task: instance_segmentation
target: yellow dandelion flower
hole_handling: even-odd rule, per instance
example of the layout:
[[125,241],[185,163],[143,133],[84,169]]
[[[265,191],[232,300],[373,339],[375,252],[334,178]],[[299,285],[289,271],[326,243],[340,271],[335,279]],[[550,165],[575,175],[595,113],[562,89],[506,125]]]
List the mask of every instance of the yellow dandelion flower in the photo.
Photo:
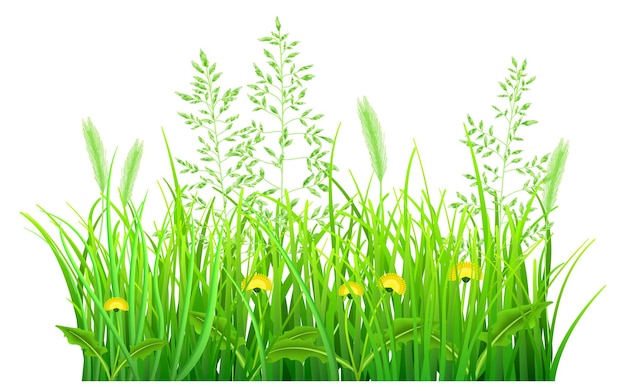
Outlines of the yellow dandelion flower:
[[386,290],[387,292],[391,292],[395,291],[399,295],[403,295],[406,291],[406,284],[404,279],[400,276],[394,273],[387,273],[380,278],[379,281],[380,286]]
[[244,280],[241,285],[241,290],[253,290],[257,293],[263,290],[269,291],[272,289],[272,285],[271,281],[267,276],[260,274],[255,274],[255,275]]
[[471,279],[477,280],[482,279],[484,275],[481,269],[476,265],[470,262],[461,262],[451,267],[448,276],[448,280],[455,281],[459,278],[466,283]]
[[339,289],[339,295],[342,296],[347,296],[348,298],[352,298],[352,294],[350,292],[348,285],[352,291],[352,293],[358,296],[362,296],[364,293],[364,291],[361,285],[355,282],[346,282],[348,283],[342,285]]
[[109,299],[104,303],[104,308],[107,312],[112,310],[116,312],[120,311],[120,310],[124,311],[128,311],[129,307],[129,306],[126,300],[122,298],[118,297],[114,297]]

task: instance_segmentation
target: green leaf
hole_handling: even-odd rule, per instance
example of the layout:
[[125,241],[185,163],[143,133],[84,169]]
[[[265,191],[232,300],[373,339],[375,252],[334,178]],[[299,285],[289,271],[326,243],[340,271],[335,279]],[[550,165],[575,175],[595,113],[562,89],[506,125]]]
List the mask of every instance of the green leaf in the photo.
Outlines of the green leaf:
[[296,326],[296,327],[286,332],[282,335],[277,338],[276,342],[280,340],[286,339],[293,340],[314,341],[319,335],[319,331],[316,327],[310,326]]
[[274,151],[267,147],[264,147],[265,151],[271,156],[275,158],[276,158],[276,153]]
[[539,121],[533,120],[529,120],[522,122],[522,125],[527,126],[529,126],[537,123]]
[[253,64],[253,65],[256,75],[262,78],[263,78],[263,73],[259,67],[255,64]]
[[308,339],[279,339],[274,344],[267,352],[267,362],[274,362],[284,358],[303,362],[307,359],[313,357],[317,358],[324,363],[326,363],[328,359],[327,354],[324,348],[314,345],[312,341]]
[[279,32],[281,28],[281,25],[279,21],[279,19],[280,18],[276,17],[275,22],[276,27]]
[[[150,338],[135,345],[131,347],[130,354],[131,358],[145,359],[152,353],[163,348],[167,343],[167,341],[160,339],[154,338]],[[124,367],[128,365],[128,360],[125,357],[117,366],[114,372],[114,378],[120,370]]]
[[305,187],[309,184],[314,177],[314,175],[309,175],[304,181],[302,186]]
[[467,114],[468,123],[472,126],[474,126],[474,124],[473,120],[469,114]]
[[155,338],[151,338],[143,341],[131,347],[130,353],[132,358],[145,359],[152,353],[163,348],[167,343],[167,341],[161,339]]
[[216,68],[217,63],[213,63],[209,68],[208,72],[210,76],[211,75],[214,73],[214,72]]
[[[489,343],[489,336],[492,336],[490,341],[492,346],[508,346],[511,342],[511,336],[524,328],[531,328],[535,326],[537,319],[541,314],[552,302],[541,302],[543,303],[530,304],[502,311],[498,313],[496,322],[490,327],[488,331],[490,335],[486,332],[481,333],[478,339]],[[485,368],[488,348],[485,348],[476,361],[475,375],[477,378],[481,375]],[[523,203],[520,203],[520,209],[523,209]]]
[[272,53],[270,52],[266,49],[262,50],[264,51],[264,55],[268,58],[272,60],[276,60],[275,59]]
[[204,71],[201,66],[194,61],[192,61],[192,65],[196,70],[197,71],[200,73],[204,74]]
[[[243,338],[238,336],[237,331],[229,323],[227,318],[215,316],[213,322],[211,333],[212,338],[220,342],[220,350],[224,350],[228,349],[233,350],[244,344],[245,342]],[[200,334],[205,320],[205,314],[200,312],[190,311],[189,320],[196,333]]]
[[[394,337],[395,343],[406,343],[412,341],[416,332],[418,338],[418,342],[421,343],[423,331],[423,322],[418,318],[396,318],[393,322]],[[441,339],[437,322],[435,323],[431,332],[429,345],[430,349],[440,349],[441,345]],[[454,356],[458,358],[458,354],[449,341],[445,348],[447,359],[453,359]],[[389,334],[387,330],[387,345],[390,345]]]
[[107,349],[99,344],[98,343],[93,332],[80,329],[57,325],[56,327],[60,329],[67,338],[70,344],[78,345],[83,349],[86,356],[102,358],[102,357],[107,351]]
[[201,50],[200,51],[200,57],[202,64],[204,67],[208,67],[208,60],[205,53]]
[[483,332],[478,338],[486,343],[490,333],[492,346],[508,346],[511,342],[511,336],[525,328],[531,328],[535,326],[536,320],[539,316],[552,302],[541,302],[543,303],[530,304],[510,309],[504,310],[498,313],[496,322],[490,327],[487,332]]
[[176,92],[178,93],[175,93],[183,99],[183,100],[188,101],[195,101],[195,98],[191,96],[186,94]]
[[[417,318],[416,319],[410,318],[397,318],[393,320],[393,329],[394,339],[396,343],[405,343],[409,342],[413,340],[413,330],[419,330],[423,327],[423,323],[421,319]],[[388,345],[390,342],[390,337],[387,329],[386,335],[386,341]],[[421,335],[422,333],[418,331],[417,333],[418,337],[418,341],[421,340]]]

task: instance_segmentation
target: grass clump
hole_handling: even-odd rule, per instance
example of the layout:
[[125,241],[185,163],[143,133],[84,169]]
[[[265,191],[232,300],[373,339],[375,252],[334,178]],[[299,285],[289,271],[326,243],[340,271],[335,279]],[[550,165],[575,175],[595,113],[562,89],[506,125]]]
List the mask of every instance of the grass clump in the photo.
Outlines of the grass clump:
[[[185,100],[204,106],[200,114],[181,114],[191,126],[205,129],[208,139],[200,138],[210,176],[189,187],[180,184],[174,162],[181,164],[184,172],[200,172],[192,163],[173,158],[163,131],[172,177],[160,187],[165,209],[162,221],[150,230],[142,223],[146,197],[138,205],[131,200],[142,154],[142,145],[138,140],[127,157],[117,198],[112,195],[111,176],[115,153],[110,164],[106,160],[103,143],[91,120],[83,121],[84,133],[100,194],[89,211],[76,225],[40,207],[52,226],[49,230],[28,213],[22,213],[51,250],[65,278],[77,325],[58,327],[70,343],[82,347],[84,380],[554,380],[563,351],[578,321],[603,288],[586,304],[560,343],[553,338],[567,280],[591,242],[585,242],[563,263],[552,260],[552,225],[548,217],[554,207],[569,148],[563,139],[553,153],[522,166],[518,130],[535,122],[523,118],[531,104],[517,104],[533,79],[525,80],[526,60],[519,67],[515,58],[508,78],[501,84],[508,106],[497,110],[497,118],[506,118],[507,132],[503,138],[468,116],[464,138],[473,172],[465,175],[477,189],[468,197],[456,194],[460,201],[446,207],[445,191],[439,200],[431,197],[417,144],[409,157],[403,188],[384,194],[382,183],[387,161],[381,124],[367,98],[357,101],[357,109],[379,189],[377,206],[369,189],[353,181],[354,192],[333,175],[339,127],[332,139],[308,125],[310,111],[288,119],[286,105],[297,107],[299,82],[311,80],[294,74],[292,47],[276,19],[276,32],[263,41],[278,47],[279,54],[265,53],[274,76],[259,71],[250,100],[278,124],[278,144],[270,161],[284,180],[287,147],[295,134],[287,124],[293,120],[310,127],[301,135],[316,145],[302,187],[326,192],[322,206],[309,201],[297,204],[282,179],[269,187],[277,191],[253,187],[264,182],[265,176],[238,170],[259,158],[252,145],[263,138],[259,121],[244,132],[233,130],[236,116],[222,117],[239,93],[238,87],[220,95],[216,68],[201,51],[193,94],[178,94]],[[503,180],[509,171],[531,176],[522,189],[529,195],[526,201],[507,192]],[[415,165],[419,165],[424,190],[417,195],[408,191]],[[275,104],[268,103],[274,87],[280,92]],[[498,167],[483,161],[493,154],[499,161]],[[208,184],[209,196],[194,193]],[[555,301],[547,299],[554,290],[559,291]],[[542,212],[532,220],[531,211]]]

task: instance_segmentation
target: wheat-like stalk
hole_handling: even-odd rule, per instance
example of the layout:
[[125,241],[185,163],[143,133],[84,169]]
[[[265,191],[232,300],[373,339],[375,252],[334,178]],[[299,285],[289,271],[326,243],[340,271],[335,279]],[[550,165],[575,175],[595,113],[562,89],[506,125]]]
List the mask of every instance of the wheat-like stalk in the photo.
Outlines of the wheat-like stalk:
[[543,202],[546,209],[546,213],[549,213],[552,209],[555,203],[558,190],[563,174],[568,154],[569,142],[561,139],[559,143],[553,152],[549,161],[543,191]]
[[96,128],[89,117],[87,120],[82,120],[83,133],[86,143],[87,150],[94,172],[95,179],[101,191],[103,193],[106,187],[108,173],[108,165],[106,157],[106,154],[102,140]]
[[139,168],[141,158],[143,151],[143,142],[136,140],[128,155],[123,168],[120,186],[120,194],[123,205],[125,206],[130,199]]
[[380,123],[376,114],[366,97],[363,97],[363,100],[358,100],[358,113],[362,125],[362,129],[365,140],[370,156],[371,163],[374,171],[380,182],[382,182],[386,167],[387,160],[383,134]]

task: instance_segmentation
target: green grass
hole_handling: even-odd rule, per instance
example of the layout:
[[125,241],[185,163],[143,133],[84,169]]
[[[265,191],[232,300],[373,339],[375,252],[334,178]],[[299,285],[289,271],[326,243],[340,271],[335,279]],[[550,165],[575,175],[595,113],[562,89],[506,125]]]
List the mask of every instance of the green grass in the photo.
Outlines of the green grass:
[[[279,238],[273,222],[243,206],[244,197],[229,198],[235,208],[230,215],[217,215],[212,207],[205,209],[199,225],[193,214],[193,205],[185,206],[172,160],[172,180],[161,193],[168,210],[160,226],[151,231],[142,224],[145,200],[135,207],[130,200],[122,209],[112,201],[110,175],[105,191],[77,226],[41,208],[54,227],[48,230],[27,212],[22,214],[34,225],[36,234],[49,245],[65,280],[76,317],[75,327],[59,326],[70,342],[82,346],[84,359],[83,380],[554,380],[566,343],[581,316],[577,318],[559,346],[553,335],[564,287],[574,267],[591,243],[583,243],[566,262],[553,265],[550,235],[522,251],[522,233],[529,217],[509,215],[504,232],[491,232],[487,208],[479,210],[483,225],[477,224],[468,209],[456,209],[451,217],[442,199],[431,199],[417,146],[409,158],[404,189],[387,195],[379,208],[372,203],[368,187],[351,194],[330,174],[328,203],[341,205],[332,211],[328,225],[320,226],[309,221],[309,204],[301,211],[292,210],[287,191],[283,201],[265,197],[288,216],[287,231]],[[466,260],[481,268],[484,279],[448,279],[450,267]],[[382,289],[378,282],[381,274],[395,272],[406,280],[407,291],[402,295]],[[273,283],[270,291],[241,290],[243,278],[258,273],[267,275]],[[425,186],[419,198],[407,192],[417,157]],[[104,304],[110,297],[121,297],[128,301],[129,311],[105,311]],[[339,288],[349,280],[363,286],[363,296],[350,289],[352,298],[339,295]],[[555,303],[545,301],[552,289],[560,292]],[[526,212],[539,200],[534,193],[527,202]],[[461,251],[461,238],[467,241],[468,252]],[[479,182],[480,205],[486,204]]]
[[[477,187],[470,199],[457,193],[463,202],[447,206],[445,190],[438,199],[430,194],[425,167],[416,144],[408,160],[403,188],[383,193],[386,154],[382,126],[366,97],[356,105],[374,171],[367,185],[339,182],[333,170],[340,125],[331,144],[330,159],[317,187],[325,192],[320,201],[297,206],[293,192],[269,193],[245,194],[246,186],[232,187],[237,193],[221,191],[219,185],[209,201],[187,197],[188,187],[179,183],[172,154],[163,131],[172,178],[158,184],[166,212],[153,227],[144,226],[145,198],[136,206],[132,194],[144,146],[137,140],[126,158],[119,188],[113,190],[111,180],[116,154],[108,163],[103,142],[91,120],[83,121],[83,134],[100,193],[86,215],[72,209],[78,220],[73,222],[39,207],[49,225],[27,213],[21,213],[52,252],[67,286],[77,324],[57,326],[69,343],[80,347],[83,355],[83,380],[353,380],[554,380],[568,341],[580,319],[604,286],[585,305],[559,342],[554,337],[565,288],[573,270],[593,241],[586,241],[564,262],[552,258],[551,216],[568,154],[568,143],[561,140],[544,170],[548,155],[523,167],[534,183],[523,185],[529,199],[505,203],[504,172],[515,170],[521,151],[512,149],[519,127],[533,125],[536,120],[521,121],[530,104],[516,105],[534,77],[525,82],[525,60],[520,68],[514,58],[510,79],[501,84],[510,108],[495,110],[508,121],[508,137],[502,142],[480,123],[465,131],[463,143],[468,146],[472,174],[465,175]],[[482,163],[482,159],[494,153],[502,160],[502,171]],[[118,312],[109,308],[112,297],[129,305]],[[485,170],[501,180],[499,190],[488,183]],[[418,193],[408,192],[416,177],[422,190]],[[370,188],[376,174],[379,189]],[[267,208],[255,208],[260,199]]]

